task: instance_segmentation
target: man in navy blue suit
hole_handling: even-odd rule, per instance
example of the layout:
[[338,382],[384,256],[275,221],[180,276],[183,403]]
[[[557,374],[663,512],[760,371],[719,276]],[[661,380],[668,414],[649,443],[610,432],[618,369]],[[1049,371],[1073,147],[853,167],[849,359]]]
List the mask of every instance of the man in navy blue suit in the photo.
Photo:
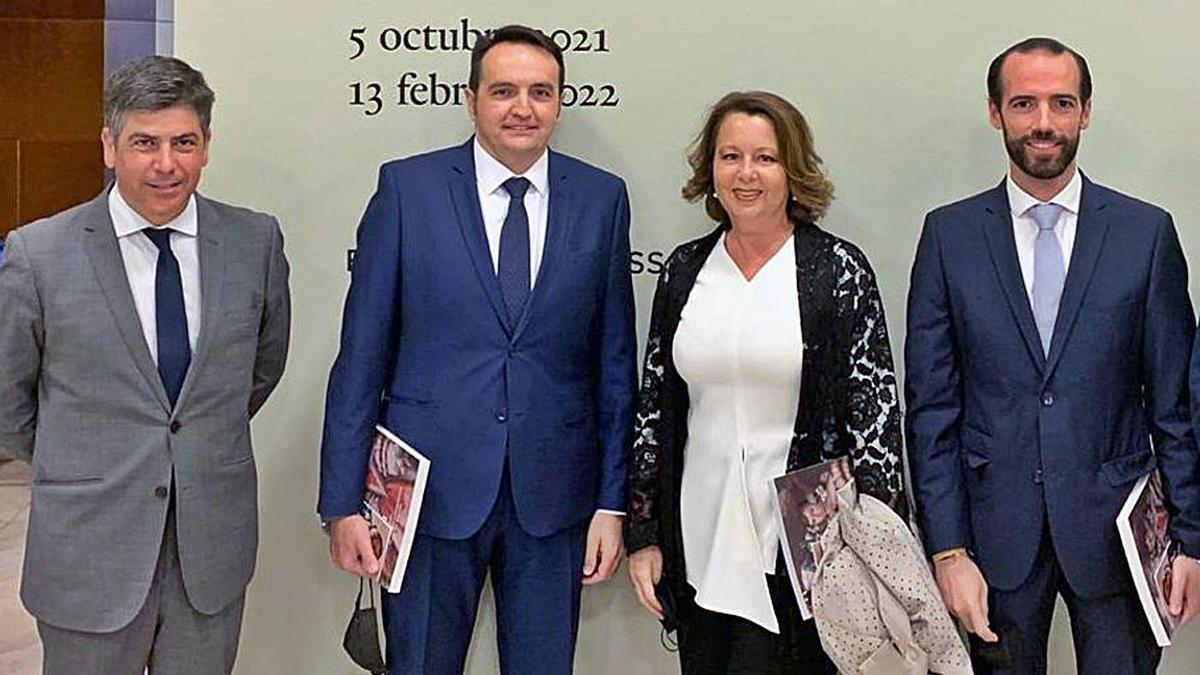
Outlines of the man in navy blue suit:
[[359,514],[374,425],[381,422],[432,460],[418,531],[400,593],[383,597],[390,673],[461,673],[484,579],[490,574],[495,595],[501,670],[522,675],[571,673],[582,586],[607,580],[622,556],[621,521],[627,490],[626,461],[636,383],[634,314],[629,263],[629,204],[624,183],[613,175],[547,148],[560,115],[564,72],[561,50],[540,31],[510,25],[479,39],[472,52],[467,105],[476,133],[466,144],[387,163],[360,224],[354,270],[345,309],[340,349],[328,383],[318,512],[329,525],[333,562],[350,573],[369,577],[378,571],[366,521]]
[[993,189],[933,211],[926,218],[912,272],[906,346],[907,436],[921,523],[944,601],[972,634],[978,673],[1046,673],[1046,644],[1056,598],[1061,595],[1069,612],[1080,674],[1154,673],[1160,654],[1132,586],[1114,520],[1135,481],[1157,466],[1161,472],[1172,511],[1171,534],[1183,551],[1175,564],[1171,610],[1187,621],[1200,607],[1200,489],[1196,446],[1189,417],[1187,370],[1194,329],[1185,262],[1170,215],[1163,210],[1091,182],[1078,171],[1075,156],[1081,133],[1090,122],[1092,82],[1084,57],[1054,39],[1030,38],[1007,49],[993,61],[988,76],[990,122],[1002,134],[1010,160],[1008,177]]

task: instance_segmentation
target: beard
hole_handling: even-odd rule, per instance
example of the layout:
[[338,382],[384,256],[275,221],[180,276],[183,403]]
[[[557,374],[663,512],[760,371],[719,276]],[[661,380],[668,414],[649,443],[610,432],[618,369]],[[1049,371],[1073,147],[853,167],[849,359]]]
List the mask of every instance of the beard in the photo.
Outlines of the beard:
[[[1070,136],[1057,135],[1049,131],[1037,131],[1015,138],[1009,136],[1006,125],[1003,132],[1006,149],[1011,161],[1026,174],[1038,179],[1053,179],[1062,175],[1075,159],[1081,135]],[[1028,153],[1027,144],[1031,142],[1056,142],[1060,148],[1059,155],[1043,159],[1031,157]]]

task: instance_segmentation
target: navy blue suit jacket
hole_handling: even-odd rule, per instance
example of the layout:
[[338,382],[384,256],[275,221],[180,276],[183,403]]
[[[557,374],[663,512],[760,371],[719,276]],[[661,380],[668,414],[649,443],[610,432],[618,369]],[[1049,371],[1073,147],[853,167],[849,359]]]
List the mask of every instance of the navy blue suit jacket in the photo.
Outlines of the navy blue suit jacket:
[[1116,516],[1135,480],[1158,465],[1175,512],[1171,531],[1191,556],[1200,555],[1200,494],[1196,446],[1190,422],[1187,371],[1195,324],[1188,292],[1186,264],[1169,213],[1084,179],[1074,246],[1049,352],[1044,356],[1021,272],[1005,185],[928,213],[911,276],[906,347],[907,436],[919,512],[929,553],[962,546],[972,549],[989,584],[1010,591],[1022,583],[1032,568],[1045,522],[1060,564],[1073,590],[1086,598],[1127,589],[1130,578],[1114,523]]
[[522,319],[510,328],[486,239],[476,186],[472,143],[387,163],[360,224],[352,280],[345,307],[340,350],[329,379],[322,453],[319,511],[326,518],[358,512],[363,496],[365,467],[377,420],[431,458],[432,466],[418,531],[441,538],[464,539],[479,530],[495,501],[507,457],[518,520],[529,533],[542,537],[584,520],[598,508],[623,510],[626,504],[628,451],[636,383],[635,326],[629,260],[629,209],[626,189],[620,178],[561,154],[549,152],[550,197],[544,256]]

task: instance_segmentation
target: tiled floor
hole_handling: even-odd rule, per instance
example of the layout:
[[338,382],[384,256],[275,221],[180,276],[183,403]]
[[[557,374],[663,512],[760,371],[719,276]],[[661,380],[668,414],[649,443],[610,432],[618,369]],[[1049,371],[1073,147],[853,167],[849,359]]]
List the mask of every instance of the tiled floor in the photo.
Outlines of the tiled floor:
[[24,610],[18,597],[19,581],[28,514],[29,492],[29,466],[19,462],[0,463],[0,672],[9,675],[37,675],[41,667],[41,650],[33,620]]

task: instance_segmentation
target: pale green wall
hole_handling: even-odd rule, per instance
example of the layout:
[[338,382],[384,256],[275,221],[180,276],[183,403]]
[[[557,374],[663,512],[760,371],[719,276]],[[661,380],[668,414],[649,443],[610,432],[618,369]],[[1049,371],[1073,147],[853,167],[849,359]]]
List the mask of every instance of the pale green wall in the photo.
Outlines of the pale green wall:
[[[353,62],[347,34],[352,27],[456,26],[464,16],[479,28],[517,21],[548,28],[606,29],[609,54],[567,54],[570,80],[616,83],[621,95],[619,108],[566,110],[555,147],[609,168],[626,178],[632,194],[635,250],[667,249],[708,229],[701,210],[680,201],[684,149],[709,104],[730,89],[766,88],[786,96],[806,113],[839,195],[824,225],[862,245],[878,271],[897,351],[902,343],[907,276],[923,214],[930,208],[995,185],[1006,166],[1000,142],[987,122],[983,81],[988,62],[1002,47],[1031,34],[1054,34],[1089,57],[1096,84],[1092,124],[1081,145],[1081,165],[1092,178],[1161,205],[1173,212],[1186,250],[1200,252],[1200,141],[1196,137],[1200,7],[1193,3],[916,1],[698,2],[640,0],[420,3],[391,0],[176,0],[176,52],[204,71],[219,95],[214,119],[215,146],[202,189],[209,195],[278,214],[287,237],[296,310],[292,357],[284,383],[254,424],[262,490],[262,545],[259,571],[251,587],[238,673],[261,675],[355,673],[340,651],[340,635],[350,611],[356,584],[330,567],[314,513],[323,393],[346,286],[345,254],[381,161],[463,141],[471,129],[463,108],[388,108],[370,119],[347,106],[350,81],[393,81],[404,71],[437,72],[440,80],[466,80],[466,53],[369,52]],[[637,607],[622,570],[620,579],[585,594],[577,670],[588,675],[674,672],[674,660],[659,648],[656,624]],[[469,673],[496,671],[490,599],[485,601]],[[1192,625],[1164,661],[1167,675],[1196,673],[1200,636]],[[1068,631],[1060,618],[1052,639],[1054,673],[1072,671]],[[637,276],[639,326],[644,334],[653,276]]]

